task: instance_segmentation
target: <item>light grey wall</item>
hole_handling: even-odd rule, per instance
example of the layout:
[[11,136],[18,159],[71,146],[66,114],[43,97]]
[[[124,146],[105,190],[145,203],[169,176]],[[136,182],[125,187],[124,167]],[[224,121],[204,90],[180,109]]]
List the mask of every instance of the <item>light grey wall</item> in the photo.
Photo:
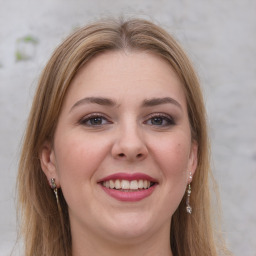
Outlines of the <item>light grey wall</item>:
[[[0,0],[0,182],[0,256],[7,256],[14,243],[16,231],[15,224],[15,182],[20,143],[36,83],[41,70],[53,50],[61,40],[75,28],[95,19],[104,16],[120,15],[145,17],[158,22],[177,37],[192,59],[199,74],[205,95],[208,112],[211,136],[215,177],[219,183],[223,207],[223,226],[229,246],[236,255],[251,256],[256,256],[256,98],[256,0],[192,0],[127,0],[123,1],[117,0],[47,0],[41,1],[33,0],[29,1],[21,0]],[[21,54],[28,54],[31,59],[17,61],[15,56],[17,52]],[[31,41],[27,43],[19,39],[28,35],[38,40],[36,45]]]

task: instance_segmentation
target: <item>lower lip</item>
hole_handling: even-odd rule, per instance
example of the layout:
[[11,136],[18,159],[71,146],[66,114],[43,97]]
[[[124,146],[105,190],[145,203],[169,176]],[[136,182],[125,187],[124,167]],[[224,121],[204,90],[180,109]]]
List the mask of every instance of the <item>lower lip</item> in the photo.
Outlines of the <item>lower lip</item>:
[[114,198],[120,201],[122,201],[133,202],[142,200],[147,197],[151,195],[154,190],[156,186],[156,185],[151,186],[150,188],[138,191],[124,192],[119,190],[107,188],[101,185],[102,189],[109,195]]

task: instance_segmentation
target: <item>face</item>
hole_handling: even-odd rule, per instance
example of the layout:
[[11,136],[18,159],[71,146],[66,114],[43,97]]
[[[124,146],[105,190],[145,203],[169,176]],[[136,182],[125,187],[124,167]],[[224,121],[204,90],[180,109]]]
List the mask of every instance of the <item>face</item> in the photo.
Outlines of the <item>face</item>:
[[41,154],[41,160],[42,168],[48,179],[54,177],[58,186],[62,191],[68,205],[72,234],[82,233],[91,236],[113,239],[130,239],[169,233],[171,217],[178,206],[185,192],[189,179],[189,172],[194,173],[196,167],[197,153],[197,144],[192,142],[185,97],[181,82],[169,64],[160,58],[150,53],[117,51],[104,53],[94,58],[80,70],[73,80],[67,93],[60,115],[55,133],[53,147],[46,141]]

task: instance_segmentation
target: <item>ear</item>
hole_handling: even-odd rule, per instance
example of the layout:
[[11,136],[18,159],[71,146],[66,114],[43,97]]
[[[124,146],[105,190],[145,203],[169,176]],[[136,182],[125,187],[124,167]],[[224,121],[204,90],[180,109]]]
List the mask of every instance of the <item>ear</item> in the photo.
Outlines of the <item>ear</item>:
[[59,182],[57,170],[56,165],[56,159],[54,150],[50,142],[48,141],[46,141],[43,145],[40,152],[40,156],[39,154],[40,159],[41,167],[49,182],[50,185],[50,179],[54,177],[57,187],[59,187]]
[[[198,161],[198,143],[196,141],[192,141],[190,153],[188,165],[187,172],[188,170],[188,182],[189,184],[192,180],[192,178],[195,172],[197,167]],[[190,173],[191,175],[192,177],[190,177]]]

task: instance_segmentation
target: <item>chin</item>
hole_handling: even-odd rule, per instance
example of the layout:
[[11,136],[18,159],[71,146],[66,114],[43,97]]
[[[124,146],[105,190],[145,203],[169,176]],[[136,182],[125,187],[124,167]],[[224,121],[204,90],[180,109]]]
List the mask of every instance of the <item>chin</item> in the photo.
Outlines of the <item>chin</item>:
[[120,216],[121,215],[113,217],[114,223],[110,223],[110,228],[108,229],[109,235],[111,235],[119,240],[125,239],[127,242],[136,239],[142,238],[149,235],[153,230],[153,221],[149,221],[151,220],[149,216],[145,216],[145,214],[134,213],[131,213]]

